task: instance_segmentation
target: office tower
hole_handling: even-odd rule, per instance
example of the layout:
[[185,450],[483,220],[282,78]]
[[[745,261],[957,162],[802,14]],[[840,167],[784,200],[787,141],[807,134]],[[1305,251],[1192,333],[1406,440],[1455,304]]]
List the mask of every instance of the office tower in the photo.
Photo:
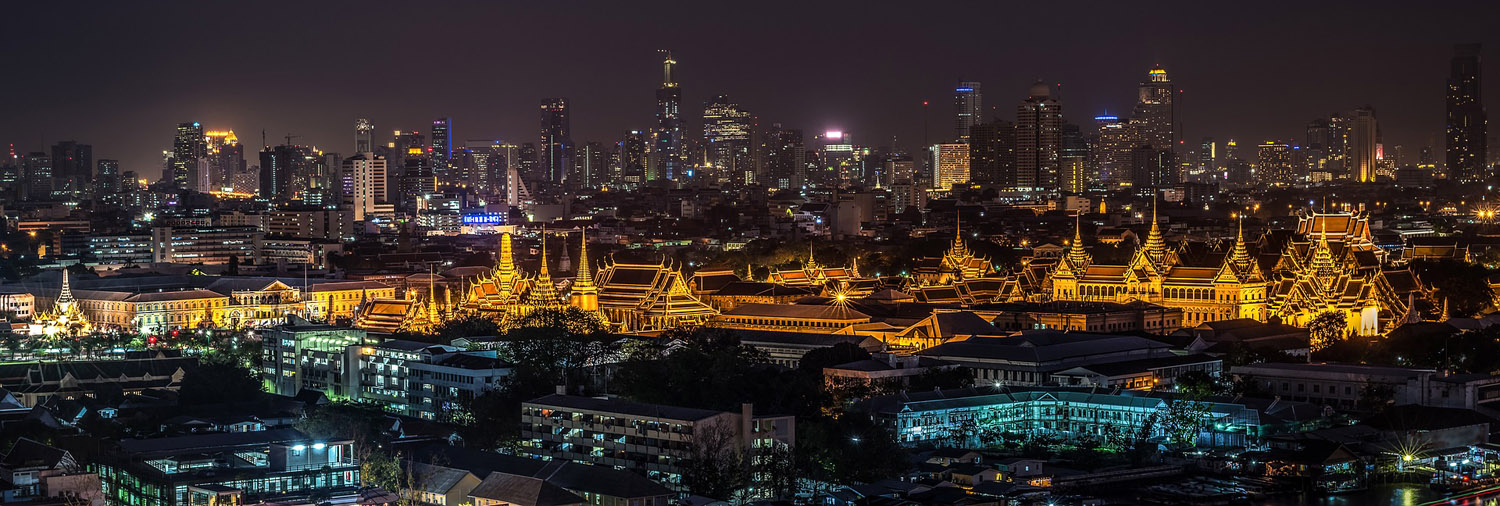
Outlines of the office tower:
[[95,190],[97,195],[108,195],[121,191],[121,172],[118,160],[108,159],[98,159],[94,178]]
[[343,209],[352,212],[354,221],[364,221],[368,216],[376,211],[376,205],[388,202],[387,183],[387,160],[371,153],[360,153],[343,160],[340,172],[342,185],[341,192]]
[[722,177],[737,183],[753,183],[755,179],[751,145],[753,126],[750,113],[742,110],[725,95],[717,95],[705,103],[703,117],[706,154],[706,161]]
[[968,143],[971,135],[970,130],[973,126],[983,123],[981,84],[976,81],[965,81],[959,83],[955,90],[955,124],[956,132],[955,139],[959,142]]
[[393,138],[386,149],[388,166],[393,170],[399,170],[406,166],[405,159],[413,157],[430,157],[430,149],[427,144],[425,135],[421,131],[409,130],[405,131],[397,130],[393,132]]
[[[1008,188],[1015,186],[1013,179],[1016,168],[1016,129],[1014,123],[998,119],[969,126],[970,164],[970,177],[973,182],[984,184],[1001,185]],[[900,176],[892,176],[892,182]]]
[[1139,190],[1160,188],[1166,186],[1170,186],[1176,183],[1175,171],[1176,167],[1172,161],[1171,152],[1146,145],[1140,145],[1132,151],[1131,179],[1133,186]]
[[970,173],[969,145],[961,143],[944,143],[931,146],[929,151],[934,169],[933,184],[934,189],[946,191],[951,190],[953,185],[969,182]]
[[543,172],[532,176],[533,180],[547,183],[549,186],[561,184],[567,176],[567,171],[571,169],[574,147],[571,139],[568,100],[564,98],[549,98],[541,100],[540,111],[540,168]]
[[243,147],[232,130],[213,130],[205,132],[206,145],[205,164],[207,168],[199,173],[195,190],[204,192],[215,191],[224,191],[254,193],[258,184],[247,181],[245,175],[248,171],[244,157]]
[[1099,177],[1102,181],[1113,182],[1131,180],[1130,169],[1132,165],[1133,150],[1138,144],[1135,140],[1135,131],[1117,117],[1112,115],[1101,115],[1094,118],[1097,128],[1097,140],[1094,146],[1094,156],[1095,164],[1098,168]]
[[1284,185],[1294,183],[1296,179],[1291,147],[1287,143],[1275,141],[1266,141],[1258,146],[1258,163],[1257,172],[1260,184],[1273,185]]
[[43,152],[32,152],[24,157],[22,170],[24,185],[22,190],[27,199],[33,201],[45,201],[51,198],[55,183],[54,174],[54,167],[52,158]]
[[198,171],[198,163],[206,154],[206,143],[202,126],[197,122],[177,124],[169,165],[170,183],[177,189],[188,189],[192,186],[191,182]]
[[277,200],[288,200],[299,199],[309,186],[313,175],[317,170],[315,163],[322,157],[306,146],[284,144],[272,147],[268,146],[260,154],[259,191],[262,197]]
[[503,140],[471,139],[465,141],[458,164],[458,172],[465,185],[481,192],[502,191],[506,165],[506,144]]
[[360,118],[355,121],[355,134],[356,153],[365,153],[374,151],[373,135],[373,123],[368,119]]
[[[389,195],[390,202],[404,212],[414,213],[420,210],[422,204],[427,198],[436,194],[437,184],[433,166],[434,160],[428,156],[409,156],[404,159],[404,166],[400,168],[399,174],[394,183],[396,191],[393,195]],[[391,178],[389,174],[389,163],[387,159],[387,184],[391,184]]]
[[1091,170],[1090,155],[1090,147],[1079,126],[1065,122],[1062,126],[1060,136],[1059,169],[1059,190],[1063,192],[1078,193],[1085,191],[1092,181],[1096,178]]
[[1463,181],[1480,181],[1489,179],[1492,175],[1487,171],[1487,117],[1482,101],[1480,43],[1456,45],[1450,67],[1450,76],[1447,81],[1445,134],[1446,144],[1445,158],[1448,175]]
[[615,184],[620,185],[636,185],[644,182],[648,170],[650,137],[646,132],[639,130],[629,130],[618,144],[617,151],[619,152],[618,171]]
[[1036,189],[1049,191],[1055,190],[1059,171],[1062,118],[1062,108],[1059,101],[1051,96],[1050,86],[1042,82],[1037,82],[1029,89],[1028,98],[1018,106],[1016,139],[1017,168],[1014,187],[1024,191]]
[[1138,90],[1138,99],[1131,122],[1138,131],[1138,144],[1151,146],[1157,149],[1170,151],[1175,149],[1175,141],[1173,101],[1173,88],[1165,70],[1159,64],[1148,72],[1147,80],[1140,83]]
[[94,170],[91,145],[78,143],[70,140],[57,143],[51,147],[52,174],[54,179],[54,190],[60,194],[69,197],[81,197],[91,194],[91,183]]
[[1200,142],[1199,150],[1197,154],[1198,162],[1197,166],[1200,173],[1212,173],[1218,168],[1218,160],[1217,145],[1213,137],[1203,137]]
[[1368,106],[1355,109],[1350,119],[1347,166],[1351,178],[1358,182],[1371,182],[1375,180],[1378,156],[1379,131],[1374,109]]
[[[884,162],[885,167],[883,173],[884,180],[881,185],[885,187],[892,187],[899,181],[904,181],[909,184],[914,179],[916,163],[911,156],[903,154],[892,154],[887,156]],[[971,143],[971,180],[974,176],[973,171],[974,156],[972,152],[975,145]]]
[[440,178],[446,178],[453,155],[454,144],[453,140],[451,118],[443,117],[434,120],[431,129],[431,145],[430,154],[433,160],[434,173]]
[[651,155],[651,170],[647,175],[648,181],[663,179],[668,180],[675,180],[680,174],[686,161],[683,152],[683,128],[679,108],[682,97],[682,89],[672,78],[672,70],[676,62],[669,51],[663,51],[663,82],[656,94],[656,127],[653,132]]
[[569,179],[569,188],[594,189],[600,187],[608,174],[609,153],[601,143],[592,141],[583,144],[582,148],[578,151],[573,175]]
[[765,186],[780,189],[801,189],[805,183],[806,159],[803,134],[801,130],[784,128],[778,123],[770,126],[765,133]]

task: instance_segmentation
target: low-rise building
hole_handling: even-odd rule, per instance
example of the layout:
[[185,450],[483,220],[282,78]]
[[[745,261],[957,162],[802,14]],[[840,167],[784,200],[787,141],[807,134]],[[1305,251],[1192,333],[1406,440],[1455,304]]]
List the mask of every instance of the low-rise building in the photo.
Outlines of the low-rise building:
[[1124,303],[1089,301],[1067,301],[1059,300],[1047,302],[1011,302],[977,305],[972,308],[975,312],[985,317],[1001,329],[1014,331],[1046,329],[1083,332],[1145,332],[1155,334],[1164,334],[1178,329],[1183,319],[1182,308],[1165,306],[1139,301]]
[[203,504],[202,499],[194,501],[193,494],[210,494],[237,504],[272,498],[305,498],[314,491],[327,492],[352,491],[359,484],[360,470],[351,439],[318,440],[290,428],[263,431],[220,433],[144,439],[101,440],[95,443],[108,449],[98,453],[88,467],[102,478],[104,492],[112,504],[169,506]]
[[111,360],[79,360],[40,362],[23,362],[0,364],[0,390],[9,391],[24,406],[33,407],[55,397],[66,399],[86,397],[98,397],[101,393],[119,395],[137,394],[149,389],[178,389],[184,375],[198,365],[198,359],[194,357]]
[[751,405],[745,404],[740,412],[725,412],[568,395],[548,395],[522,404],[522,453],[540,458],[570,461],[625,469],[641,473],[670,487],[681,489],[685,463],[694,455],[695,447],[712,450],[746,450],[795,445],[795,419],[790,416],[756,416]]
[[304,390],[319,391],[331,399],[348,399],[357,397],[357,392],[351,391],[352,377],[358,375],[359,371],[352,369],[346,359],[349,346],[360,346],[367,341],[365,330],[311,323],[294,318],[291,323],[267,329],[262,332],[262,373],[271,393],[292,397]]
[[976,337],[965,339],[954,339],[919,352],[923,356],[954,362],[975,371],[976,381],[983,384],[1033,385],[1054,384],[1053,373],[1084,366],[1169,357],[1175,355],[1168,344],[1133,336],[1045,330],[1041,331],[1028,331],[1009,337]]
[[1384,404],[1409,405],[1470,409],[1500,405],[1500,376],[1476,374],[1445,375],[1431,369],[1340,363],[1259,363],[1233,367],[1231,372],[1235,377],[1256,387],[1259,394],[1352,410],[1375,409]]

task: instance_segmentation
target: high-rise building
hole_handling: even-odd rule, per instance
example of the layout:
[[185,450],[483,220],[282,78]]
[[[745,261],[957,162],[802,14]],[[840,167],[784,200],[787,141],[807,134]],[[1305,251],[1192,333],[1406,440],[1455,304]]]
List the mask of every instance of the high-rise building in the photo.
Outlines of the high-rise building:
[[1482,101],[1480,43],[1456,45],[1450,67],[1450,76],[1447,81],[1445,134],[1446,142],[1446,165],[1449,175],[1463,181],[1479,181],[1489,179],[1492,175],[1487,169],[1487,116]]
[[970,176],[970,166],[969,145],[962,143],[944,143],[931,146],[929,150],[934,169],[933,188],[944,191],[951,190],[953,185],[969,182]]
[[[973,125],[968,128],[970,151],[970,177],[974,183],[1001,185],[1008,188],[1015,186],[1014,179],[1016,168],[1016,129],[1014,123],[998,119]],[[900,176],[892,176],[892,182]]]
[[619,143],[618,148],[619,153],[618,168],[619,173],[615,179],[615,184],[628,186],[637,185],[644,182],[648,171],[650,138],[646,132],[639,130],[629,130]]
[[1366,106],[1354,111],[1350,120],[1347,167],[1350,172],[1349,177],[1358,182],[1371,182],[1375,180],[1378,156],[1379,130],[1374,108]]
[[194,187],[198,191],[225,191],[254,193],[258,185],[258,177],[247,177],[248,172],[244,155],[243,147],[232,130],[214,130],[205,132],[206,146],[206,170],[200,171]]
[[591,141],[583,144],[582,148],[578,150],[573,174],[569,179],[569,187],[587,189],[594,189],[602,186],[608,175],[609,154],[604,145],[598,142]]
[[54,167],[52,158],[43,152],[32,152],[25,156],[23,160],[22,181],[26,182],[21,190],[28,200],[37,201],[45,201],[51,199],[55,182],[54,175]]
[[81,144],[70,140],[60,142],[52,146],[52,174],[54,179],[53,188],[61,196],[80,197],[92,194],[91,185],[93,172],[92,147],[87,144]]
[[368,119],[364,118],[358,118],[355,123],[355,153],[374,152],[373,135],[374,124]]
[[354,221],[364,221],[371,214],[377,211],[377,204],[387,203],[389,196],[387,190],[387,160],[372,153],[360,153],[343,160],[340,172],[342,187],[342,204],[345,210],[352,212]]
[[1287,143],[1276,141],[1266,141],[1258,146],[1258,165],[1255,171],[1259,177],[1259,183],[1267,185],[1284,185],[1294,183],[1297,175],[1294,169],[1294,162],[1291,146]]
[[1091,169],[1095,166],[1090,161],[1091,150],[1088,142],[1080,126],[1065,122],[1062,127],[1060,135],[1059,176],[1059,190],[1063,192],[1076,193],[1084,192],[1096,177]]
[[1152,189],[1174,185],[1177,181],[1175,175],[1176,166],[1172,161],[1171,152],[1144,144],[1135,148],[1132,152],[1132,166],[1131,170],[1133,186],[1139,190]]
[[164,174],[174,187],[181,189],[189,189],[199,168],[199,160],[206,156],[207,147],[203,127],[197,122],[177,124],[170,161],[168,166],[170,174]]
[[309,147],[297,145],[280,145],[273,147],[268,146],[260,154],[259,189],[261,196],[270,199],[291,200],[301,198],[303,192],[307,190],[310,181],[317,168],[313,165],[322,158]]
[[532,176],[533,180],[553,185],[561,184],[567,176],[567,172],[573,165],[574,148],[570,130],[570,112],[567,98],[548,98],[541,101],[540,110],[540,124],[541,128],[540,145],[540,168],[543,173]]
[[98,195],[108,195],[121,191],[121,172],[118,160],[108,159],[101,159],[97,161],[97,166],[94,178],[95,192]]
[[743,110],[725,95],[718,95],[705,103],[703,116],[705,145],[707,162],[723,180],[738,183],[755,182],[755,172],[752,161],[751,141],[753,129],[751,114]]
[[673,80],[672,69],[676,62],[669,51],[663,51],[663,82],[656,94],[656,128],[652,131],[651,168],[646,177],[651,181],[662,179],[675,180],[680,174],[686,161],[683,150],[683,125],[679,110],[682,97],[681,87]]
[[1133,150],[1138,144],[1135,140],[1135,132],[1117,116],[1109,115],[1101,115],[1094,118],[1097,128],[1097,140],[1094,145],[1094,159],[1101,180],[1108,182],[1131,180],[1132,154]]
[[1204,137],[1200,142],[1199,150],[1197,154],[1198,160],[1198,170],[1203,173],[1211,173],[1217,170],[1218,166],[1218,160],[1217,145],[1214,138],[1210,137]]
[[970,129],[974,126],[984,122],[985,118],[982,112],[982,104],[981,83],[976,81],[962,81],[955,89],[955,138],[957,142],[968,143],[970,139]]
[[801,189],[805,183],[806,171],[806,156],[803,133],[800,129],[788,129],[777,123],[768,128],[765,137],[765,175],[763,179],[765,186],[772,188],[787,189]]
[[1147,80],[1141,82],[1138,88],[1138,99],[1131,122],[1138,131],[1138,144],[1151,146],[1159,150],[1171,151],[1175,149],[1175,141],[1173,99],[1173,88],[1165,70],[1159,65],[1148,71]]
[[430,154],[433,160],[434,173],[441,179],[448,176],[449,168],[452,161],[454,145],[451,118],[443,117],[434,120],[431,129],[431,145]]
[[1037,82],[1030,88],[1027,99],[1019,105],[1016,126],[1016,142],[1017,165],[1015,188],[1023,190],[1040,189],[1050,191],[1056,189],[1060,162],[1062,115],[1062,107],[1059,101],[1051,96],[1050,86],[1042,82]]

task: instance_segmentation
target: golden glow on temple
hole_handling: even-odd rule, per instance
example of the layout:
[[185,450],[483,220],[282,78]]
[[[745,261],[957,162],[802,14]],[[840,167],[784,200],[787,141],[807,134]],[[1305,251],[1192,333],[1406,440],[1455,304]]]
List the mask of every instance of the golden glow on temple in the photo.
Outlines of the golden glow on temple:
[[39,335],[52,339],[87,335],[93,332],[94,326],[86,316],[74,296],[71,289],[67,269],[62,269],[61,289],[52,311],[42,312],[35,315],[28,329],[31,335],[35,336]]

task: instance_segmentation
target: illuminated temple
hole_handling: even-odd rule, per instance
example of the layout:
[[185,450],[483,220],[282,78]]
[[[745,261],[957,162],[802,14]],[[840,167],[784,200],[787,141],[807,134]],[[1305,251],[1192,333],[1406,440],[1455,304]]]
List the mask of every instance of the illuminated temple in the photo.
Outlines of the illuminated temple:
[[[506,326],[539,309],[561,309],[574,306],[594,315],[607,325],[612,321],[611,314],[626,315],[629,311],[604,312],[601,302],[609,290],[594,284],[585,240],[580,252],[578,274],[566,296],[560,291],[547,263],[546,244],[542,242],[542,261],[535,273],[526,274],[516,265],[511,234],[503,234],[500,241],[499,258],[496,267],[486,274],[465,283],[461,289],[429,287],[426,294],[408,293],[407,297],[396,299],[375,299],[363,305],[354,326],[376,332],[428,332],[448,319],[474,315],[490,318]],[[690,295],[687,300],[675,300],[676,307],[667,313],[682,315],[690,314],[694,304],[703,305]],[[648,316],[660,312],[638,300],[629,309],[635,309]],[[651,318],[628,318],[621,320],[639,324]],[[609,276],[602,271],[598,276],[603,279]],[[679,282],[681,275],[671,271]],[[690,318],[681,321],[695,321]]]
[[93,330],[93,325],[84,313],[71,289],[67,269],[62,269],[61,290],[52,310],[36,314],[29,326],[30,335],[39,335],[54,338],[77,336],[90,334]]
[[[1039,292],[1050,300],[1127,302],[1139,300],[1183,310],[1183,326],[1190,327],[1213,321],[1244,318],[1266,321],[1276,318],[1285,323],[1304,327],[1318,314],[1333,310],[1347,317],[1349,330],[1360,335],[1377,335],[1390,330],[1407,318],[1409,300],[1426,296],[1414,274],[1408,270],[1385,270],[1383,251],[1371,241],[1368,218],[1365,213],[1302,214],[1297,229],[1286,242],[1269,273],[1263,271],[1259,257],[1251,254],[1241,226],[1234,246],[1217,265],[1186,266],[1175,247],[1169,247],[1163,237],[1153,209],[1151,228],[1144,243],[1125,265],[1095,264],[1083,245],[1081,231],[1076,227],[1071,246],[1043,281]],[[1262,241],[1262,250],[1275,250]]]

